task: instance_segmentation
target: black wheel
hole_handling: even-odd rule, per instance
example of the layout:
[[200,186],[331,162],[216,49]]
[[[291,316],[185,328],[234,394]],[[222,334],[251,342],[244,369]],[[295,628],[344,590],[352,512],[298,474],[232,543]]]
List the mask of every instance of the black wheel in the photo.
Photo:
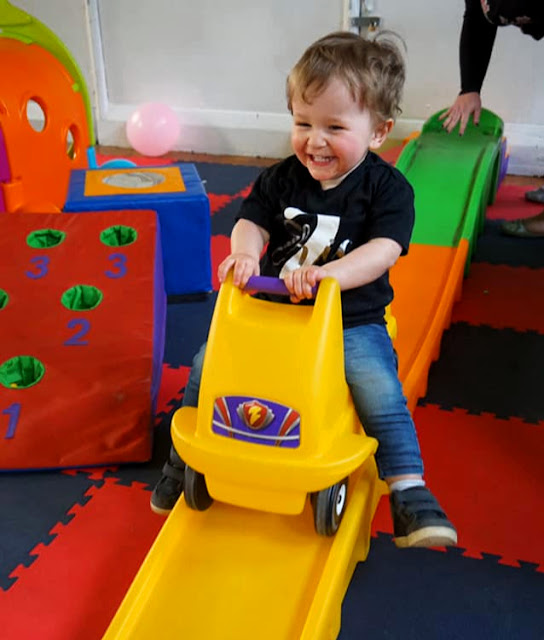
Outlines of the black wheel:
[[187,465],[185,469],[184,495],[186,503],[191,509],[203,511],[209,508],[213,502],[213,500],[209,494],[207,488],[204,475],[196,471]]
[[332,486],[318,492],[312,495],[312,503],[314,510],[314,522],[316,531],[319,535],[332,536],[337,532],[345,510],[347,498],[348,478]]

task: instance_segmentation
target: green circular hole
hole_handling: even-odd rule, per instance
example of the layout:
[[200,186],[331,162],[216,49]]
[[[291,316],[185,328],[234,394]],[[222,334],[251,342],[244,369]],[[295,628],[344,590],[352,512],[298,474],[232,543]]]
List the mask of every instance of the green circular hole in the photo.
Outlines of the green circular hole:
[[6,291],[0,289],[0,310],[5,308],[6,307],[8,303],[9,297]]
[[49,248],[57,246],[62,243],[66,236],[66,233],[53,229],[42,229],[30,233],[27,238],[27,244],[33,248]]
[[88,285],[77,285],[64,292],[61,298],[62,305],[71,310],[91,310],[97,307],[101,302],[103,298],[102,292],[96,287]]
[[11,358],[0,365],[0,384],[9,389],[22,389],[30,387],[38,383],[42,378],[45,372],[45,367],[39,360],[31,356],[23,355]]
[[105,245],[113,247],[125,246],[134,243],[137,238],[137,232],[134,228],[122,225],[115,225],[104,230],[100,235],[100,239]]

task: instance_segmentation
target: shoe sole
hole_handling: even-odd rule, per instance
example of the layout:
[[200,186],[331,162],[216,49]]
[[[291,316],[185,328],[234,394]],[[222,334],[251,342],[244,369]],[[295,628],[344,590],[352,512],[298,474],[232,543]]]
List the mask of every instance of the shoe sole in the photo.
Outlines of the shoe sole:
[[457,535],[455,531],[448,527],[434,526],[430,526],[415,531],[407,536],[394,538],[395,545],[400,548],[425,547],[423,548],[451,546],[457,544]]
[[167,509],[161,508],[157,506],[151,501],[150,502],[150,507],[153,512],[158,515],[167,517],[171,512],[171,509]]

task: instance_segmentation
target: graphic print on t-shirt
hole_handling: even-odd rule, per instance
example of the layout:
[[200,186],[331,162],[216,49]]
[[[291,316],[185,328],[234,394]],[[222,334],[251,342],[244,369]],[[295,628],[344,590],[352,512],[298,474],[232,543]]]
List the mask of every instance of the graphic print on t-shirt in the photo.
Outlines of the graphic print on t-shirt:
[[[284,211],[284,229],[290,237],[285,243],[274,250],[271,257],[274,265],[278,266],[283,265],[278,277],[282,278],[288,273],[304,266],[319,264],[323,264],[331,259],[331,255],[340,224],[340,216],[320,214],[311,214],[294,207],[287,207]],[[345,239],[334,251],[334,257],[340,257],[346,253],[351,242]]]

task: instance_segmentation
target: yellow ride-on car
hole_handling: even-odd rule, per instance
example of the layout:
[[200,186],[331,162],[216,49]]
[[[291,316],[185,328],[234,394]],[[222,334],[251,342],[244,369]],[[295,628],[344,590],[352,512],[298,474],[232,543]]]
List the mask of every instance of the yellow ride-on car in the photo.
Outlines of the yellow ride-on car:
[[342,320],[339,284],[330,277],[320,283],[313,306],[273,302],[252,296],[246,290],[288,294],[281,279],[253,277],[244,291],[233,285],[230,274],[218,295],[204,360],[198,407],[183,407],[175,413],[172,423],[172,437],[175,448],[186,464],[184,492],[186,504],[196,510],[205,510],[216,500],[242,507],[284,514],[300,514],[309,496],[312,504],[316,531],[322,535],[333,535],[337,531],[348,500],[348,477],[376,452],[377,440],[365,435],[355,411],[344,373]]

